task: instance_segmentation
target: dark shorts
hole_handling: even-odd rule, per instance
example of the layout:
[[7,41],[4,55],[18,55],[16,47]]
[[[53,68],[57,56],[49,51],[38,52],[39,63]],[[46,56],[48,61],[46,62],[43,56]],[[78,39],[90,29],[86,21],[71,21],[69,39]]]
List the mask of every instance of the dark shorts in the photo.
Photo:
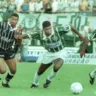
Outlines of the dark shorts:
[[12,59],[15,57],[15,53],[10,50],[4,50],[0,48],[0,58],[4,58],[5,60]]

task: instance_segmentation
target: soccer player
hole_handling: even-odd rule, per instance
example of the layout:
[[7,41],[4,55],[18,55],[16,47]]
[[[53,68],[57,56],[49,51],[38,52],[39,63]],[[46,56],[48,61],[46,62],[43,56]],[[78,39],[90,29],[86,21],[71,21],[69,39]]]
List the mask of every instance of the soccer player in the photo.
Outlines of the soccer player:
[[[14,13],[13,13],[10,18],[9,21],[10,22],[0,22],[0,74],[4,74],[6,71],[6,67],[5,62],[8,66],[10,71],[8,73],[5,79],[3,80],[2,85],[4,87],[5,87],[9,88],[10,86],[9,87],[9,82],[14,76],[16,72],[16,63],[14,58],[17,50],[17,45],[19,44],[18,41],[19,40],[18,37],[21,33],[20,32],[20,28],[17,27],[17,23],[19,19],[19,18],[18,14]],[[14,43],[14,47],[13,49],[13,45]]]
[[44,21],[42,24],[43,29],[42,33],[33,33],[32,35],[28,35],[30,34],[21,37],[25,38],[29,38],[27,37],[31,38],[32,37],[33,39],[36,38],[38,39],[39,38],[41,42],[42,46],[44,46],[47,51],[42,57],[41,62],[41,64],[39,68],[36,72],[34,76],[34,78],[33,82],[31,86],[31,88],[36,87],[38,87],[39,83],[39,80],[42,74],[53,64],[53,67],[51,72],[49,76],[47,77],[45,82],[43,86],[45,88],[47,88],[51,82],[52,78],[55,77],[58,71],[62,66],[64,62],[64,60],[67,55],[67,54],[64,50],[65,45],[64,40],[62,37],[64,33],[65,33],[71,30],[79,36],[80,40],[83,40],[84,42],[84,46],[83,46],[81,51],[80,54],[81,56],[85,55],[85,50],[88,43],[88,40],[82,37],[82,35],[71,25],[64,26],[64,29],[59,32],[57,28],[55,29],[57,30],[53,30],[50,22],[48,21]]

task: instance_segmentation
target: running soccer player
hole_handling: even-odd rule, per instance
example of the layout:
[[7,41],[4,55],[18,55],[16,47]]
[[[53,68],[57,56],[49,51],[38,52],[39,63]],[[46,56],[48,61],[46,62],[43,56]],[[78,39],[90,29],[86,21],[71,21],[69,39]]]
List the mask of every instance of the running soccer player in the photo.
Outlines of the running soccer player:
[[[18,27],[16,26],[19,19],[19,18],[18,14],[14,13],[13,13],[10,18],[9,22],[0,22],[0,74],[4,74],[6,71],[6,67],[5,62],[8,66],[10,71],[8,73],[5,79],[3,80],[2,85],[4,87],[5,87],[9,88],[10,86],[9,87],[9,82],[14,76],[16,72],[16,63],[14,58],[17,50],[18,48],[16,48],[19,43],[17,42],[19,41],[18,36],[22,33],[18,33],[20,32],[20,29],[16,28]],[[15,41],[15,45],[16,45],[13,49],[12,46]],[[15,48],[16,50],[14,50]]]
[[31,35],[28,35],[30,34],[24,36],[23,34],[22,38],[34,38],[32,39],[36,38],[40,40],[43,47],[46,47],[44,48],[48,51],[42,56],[41,63],[41,64],[39,68],[36,72],[34,76],[34,78],[33,82],[31,86],[31,88],[36,87],[38,87],[39,83],[39,80],[42,74],[53,64],[54,64],[51,72],[49,76],[47,77],[45,82],[43,86],[45,88],[47,88],[51,82],[52,78],[55,77],[58,71],[62,66],[64,64],[64,60],[67,54],[64,50],[65,44],[63,38],[62,39],[63,34],[71,30],[79,36],[80,40],[81,40],[85,43],[84,44],[80,53],[81,57],[84,55],[85,55],[85,50],[88,43],[88,41],[85,37],[84,39],[83,36],[71,25],[64,26],[64,29],[63,30],[59,32],[57,28],[56,29],[55,31],[53,30],[52,29],[51,23],[48,21],[44,21],[42,24],[43,29],[42,33],[35,33]]

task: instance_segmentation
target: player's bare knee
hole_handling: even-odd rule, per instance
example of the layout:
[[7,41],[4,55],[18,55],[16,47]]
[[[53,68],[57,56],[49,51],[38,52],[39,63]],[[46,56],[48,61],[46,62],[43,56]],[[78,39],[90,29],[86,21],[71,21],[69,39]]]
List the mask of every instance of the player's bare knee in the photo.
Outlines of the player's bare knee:
[[54,72],[58,72],[59,69],[58,68],[54,68]]
[[16,72],[15,68],[14,70],[10,70],[11,73],[13,74],[17,73]]
[[37,73],[38,75],[42,75],[45,71],[43,68],[42,70],[38,70]]
[[0,74],[2,74],[6,73],[6,69],[0,69]]
[[38,71],[37,73],[38,75],[42,75],[44,73],[42,71]]
[[62,60],[64,59],[58,58],[57,61],[58,63],[63,64],[64,61]]
[[54,72],[56,72],[61,68],[62,64],[59,66],[60,65],[55,65],[53,69],[54,69]]

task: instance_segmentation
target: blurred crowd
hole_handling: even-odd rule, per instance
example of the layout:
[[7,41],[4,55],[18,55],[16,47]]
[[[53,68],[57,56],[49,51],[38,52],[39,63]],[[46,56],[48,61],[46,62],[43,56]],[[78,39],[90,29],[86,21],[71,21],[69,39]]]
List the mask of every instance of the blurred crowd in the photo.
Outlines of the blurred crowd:
[[38,12],[53,13],[68,12],[96,12],[96,0],[0,0],[0,12],[9,12],[7,13],[19,12],[23,13]]

